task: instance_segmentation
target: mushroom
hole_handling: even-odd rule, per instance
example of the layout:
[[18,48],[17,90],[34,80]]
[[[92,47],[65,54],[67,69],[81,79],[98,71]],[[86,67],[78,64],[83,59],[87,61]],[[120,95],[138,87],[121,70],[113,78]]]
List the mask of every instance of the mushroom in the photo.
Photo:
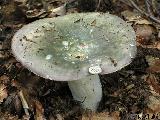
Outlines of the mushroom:
[[119,70],[129,64],[135,56],[136,52],[135,32],[134,32],[133,28],[120,18],[116,16],[106,13],[76,13],[54,18],[49,18],[41,19],[26,25],[16,32],[13,38],[12,43],[12,51],[17,60],[21,62],[24,66],[34,73],[38,75],[47,79],[58,81],[67,81],[70,89],[72,93],[73,98],[81,103],[83,108],[91,109],[92,111],[96,110],[100,101],[102,97],[102,88],[98,74],[108,74]]

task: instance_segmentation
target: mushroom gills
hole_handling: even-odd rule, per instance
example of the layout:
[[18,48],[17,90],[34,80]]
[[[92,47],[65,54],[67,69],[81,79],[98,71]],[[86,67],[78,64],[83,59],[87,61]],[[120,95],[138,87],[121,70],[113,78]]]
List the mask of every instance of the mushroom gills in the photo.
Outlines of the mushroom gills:
[[85,109],[89,109],[93,111],[97,111],[96,110],[102,97],[102,87],[98,74],[94,74],[96,75],[92,75],[79,80],[72,81],[68,81],[68,84],[70,89],[72,93],[73,98],[81,103],[82,107]]

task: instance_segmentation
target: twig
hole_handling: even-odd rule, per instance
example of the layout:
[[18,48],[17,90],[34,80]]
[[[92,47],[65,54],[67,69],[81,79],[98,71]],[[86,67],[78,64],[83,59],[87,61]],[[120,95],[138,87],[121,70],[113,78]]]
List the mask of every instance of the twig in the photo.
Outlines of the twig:
[[121,2],[129,6],[130,7],[132,7],[132,5],[130,4],[131,3],[125,0],[118,0]]
[[100,3],[101,5],[102,0],[98,0],[98,4],[96,8],[96,12],[100,7]]
[[[112,5],[113,4],[112,0],[108,0],[109,4]],[[107,7],[108,5],[108,3],[107,5],[106,0],[103,0],[104,3]]]
[[153,11],[150,9],[152,8],[151,5],[151,1],[149,0],[145,0],[145,4],[147,9],[148,14],[153,16]]
[[22,89],[19,93],[19,96],[21,100],[22,104],[24,110],[26,115],[29,116],[29,110],[28,112],[29,108],[29,107],[25,98],[23,94]]
[[129,0],[133,7],[134,7],[142,14],[148,17],[152,20],[160,24],[160,20],[159,20],[155,17],[151,15],[150,15],[147,13],[141,10],[133,1],[134,0]]

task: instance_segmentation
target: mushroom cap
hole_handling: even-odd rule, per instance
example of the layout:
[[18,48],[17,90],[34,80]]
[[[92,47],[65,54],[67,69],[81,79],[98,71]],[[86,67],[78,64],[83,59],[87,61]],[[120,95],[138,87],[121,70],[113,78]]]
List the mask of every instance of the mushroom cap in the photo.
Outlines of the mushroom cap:
[[49,18],[41,19],[26,25],[16,32],[13,38],[12,43],[12,51],[17,60],[34,73],[42,77],[53,80],[60,81],[78,80],[87,76],[98,73],[102,74],[106,74],[114,72],[122,68],[130,63],[135,56],[136,52],[136,44],[135,40],[136,38],[135,33],[132,27],[119,17],[106,13],[74,13],[76,14],[71,14],[60,17],[53,18]]

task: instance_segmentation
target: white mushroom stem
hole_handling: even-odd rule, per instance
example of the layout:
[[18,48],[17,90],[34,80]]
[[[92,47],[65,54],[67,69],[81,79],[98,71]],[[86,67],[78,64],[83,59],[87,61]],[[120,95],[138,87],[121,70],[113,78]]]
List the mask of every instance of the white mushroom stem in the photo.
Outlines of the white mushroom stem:
[[71,81],[68,82],[69,87],[72,93],[73,98],[78,101],[81,102],[83,108],[85,109],[89,109],[93,111],[97,111],[96,110],[102,97],[102,88],[98,74],[96,74],[79,80]]

